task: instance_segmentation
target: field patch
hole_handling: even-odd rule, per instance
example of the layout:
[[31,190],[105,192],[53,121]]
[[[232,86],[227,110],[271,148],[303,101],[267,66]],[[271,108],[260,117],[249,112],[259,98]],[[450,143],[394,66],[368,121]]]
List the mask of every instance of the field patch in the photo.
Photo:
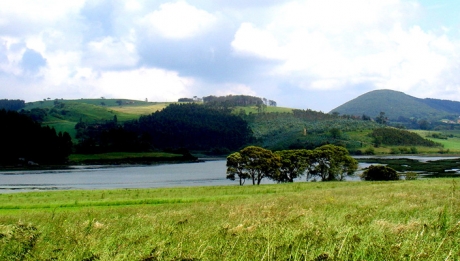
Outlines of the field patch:
[[88,260],[435,260],[454,260],[460,255],[460,203],[457,180],[451,179],[427,179],[412,181],[378,182],[319,182],[249,186],[198,187],[186,188],[103,190],[93,190],[6,194],[0,194],[0,259],[5,260],[45,260],[49,259]]

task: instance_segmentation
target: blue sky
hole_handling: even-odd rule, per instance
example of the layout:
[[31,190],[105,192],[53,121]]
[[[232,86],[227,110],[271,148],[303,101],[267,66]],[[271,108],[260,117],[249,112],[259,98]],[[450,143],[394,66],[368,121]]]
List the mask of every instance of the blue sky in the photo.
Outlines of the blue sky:
[[319,110],[327,112],[355,97],[376,89],[390,89],[404,92],[415,97],[460,100],[460,1],[398,0],[306,0],[302,1],[286,0],[232,0],[182,0],[176,1],[124,0],[74,0],[70,1],[50,0],[17,0],[0,2],[0,99],[23,99],[27,101],[60,98],[68,99],[89,98],[125,98],[154,101],[174,101],[182,97],[237,94],[253,95],[277,101],[279,106]]

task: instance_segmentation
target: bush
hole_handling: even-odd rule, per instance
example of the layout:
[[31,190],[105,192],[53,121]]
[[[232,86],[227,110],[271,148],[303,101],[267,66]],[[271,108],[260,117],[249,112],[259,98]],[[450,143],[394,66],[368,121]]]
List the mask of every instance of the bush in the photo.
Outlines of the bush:
[[407,172],[405,175],[405,180],[416,180],[418,176],[419,175],[415,172]]
[[362,177],[364,180],[369,181],[384,181],[395,180],[399,180],[399,176],[396,171],[392,168],[386,166],[380,165],[376,165],[378,166],[371,165],[368,169],[363,172]]
[[365,152],[366,155],[375,155],[375,151],[373,147],[370,147],[366,149]]

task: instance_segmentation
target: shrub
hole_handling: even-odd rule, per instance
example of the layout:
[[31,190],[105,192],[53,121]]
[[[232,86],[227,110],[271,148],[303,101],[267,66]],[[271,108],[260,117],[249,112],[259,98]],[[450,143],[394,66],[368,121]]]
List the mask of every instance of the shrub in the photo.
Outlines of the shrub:
[[371,165],[368,169],[363,172],[362,177],[364,180],[369,181],[382,181],[395,180],[399,180],[399,176],[396,171],[392,168],[386,166],[380,165],[376,165],[378,166]]
[[375,155],[375,151],[373,147],[370,147],[366,149],[365,152],[366,155]]
[[418,176],[419,175],[415,172],[407,172],[405,175],[405,180],[416,180]]

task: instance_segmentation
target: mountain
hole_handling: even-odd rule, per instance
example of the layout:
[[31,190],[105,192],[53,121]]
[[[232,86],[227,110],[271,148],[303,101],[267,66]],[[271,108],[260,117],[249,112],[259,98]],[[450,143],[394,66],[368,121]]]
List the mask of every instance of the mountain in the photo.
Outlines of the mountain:
[[460,115],[460,102],[454,101],[427,98],[423,99],[417,98],[398,91],[388,90],[376,90],[364,94],[332,110],[331,113],[337,112],[343,115],[353,115],[362,116],[363,114],[372,117],[377,117],[382,111],[391,120],[396,121],[402,117],[408,119],[413,118],[417,119],[438,120],[446,118],[455,119]]

